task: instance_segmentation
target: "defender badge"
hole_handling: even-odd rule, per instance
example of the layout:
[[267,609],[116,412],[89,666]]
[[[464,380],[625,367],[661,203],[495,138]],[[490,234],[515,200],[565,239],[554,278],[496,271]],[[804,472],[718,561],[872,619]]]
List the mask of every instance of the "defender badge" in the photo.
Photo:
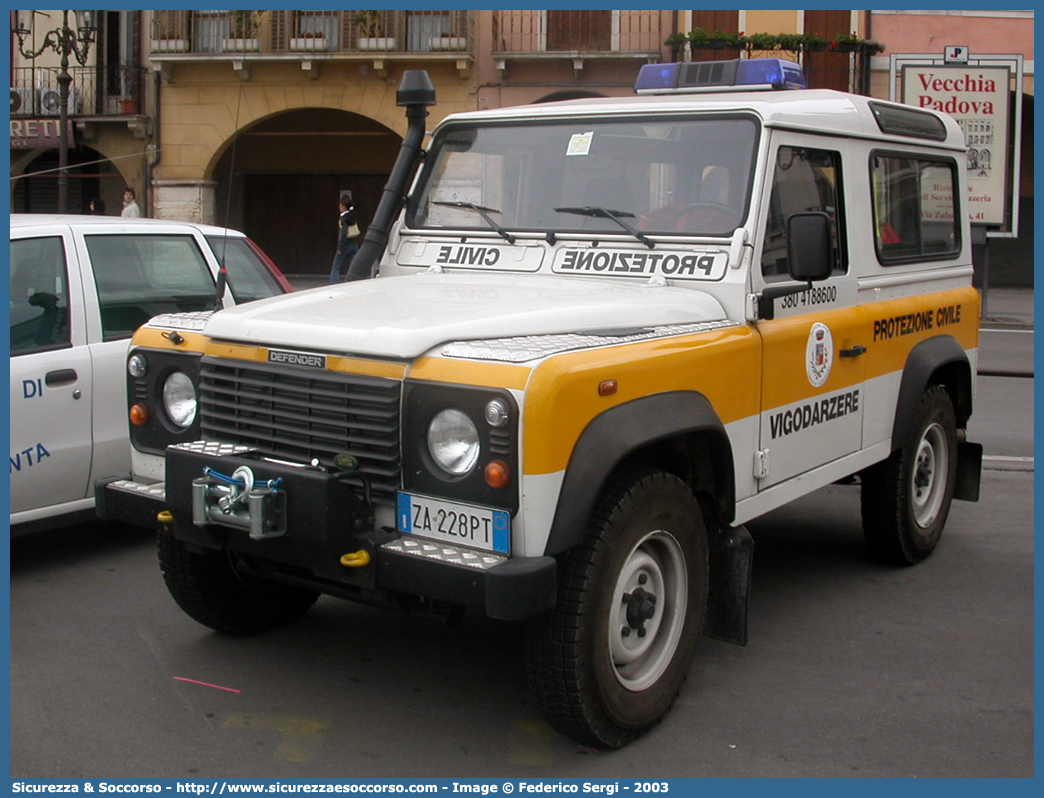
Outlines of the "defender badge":
[[321,369],[325,369],[327,364],[326,356],[314,354],[272,349],[268,349],[267,360],[270,363],[275,363]]
[[810,384],[814,387],[821,387],[828,378],[832,365],[833,349],[832,338],[829,328],[820,322],[816,322],[812,325],[806,350],[806,371]]

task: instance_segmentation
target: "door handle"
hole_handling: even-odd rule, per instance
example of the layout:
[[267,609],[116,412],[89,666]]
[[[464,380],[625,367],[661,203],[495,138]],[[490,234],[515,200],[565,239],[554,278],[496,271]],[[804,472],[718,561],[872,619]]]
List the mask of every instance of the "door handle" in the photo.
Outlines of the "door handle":
[[45,384],[50,387],[71,383],[75,382],[78,378],[77,371],[71,369],[62,369],[49,372],[45,375]]
[[839,350],[840,357],[856,357],[868,351],[866,347],[861,345],[856,345],[846,349]]

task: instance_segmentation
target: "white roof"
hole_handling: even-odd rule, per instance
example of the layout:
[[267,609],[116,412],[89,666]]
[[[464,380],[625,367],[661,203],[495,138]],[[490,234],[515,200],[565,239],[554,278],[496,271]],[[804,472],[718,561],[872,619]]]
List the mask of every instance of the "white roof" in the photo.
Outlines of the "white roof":
[[10,217],[10,229],[59,225],[110,229],[121,228],[130,229],[136,227],[148,228],[171,227],[191,227],[206,235],[227,235],[233,237],[244,237],[243,233],[234,229],[185,221],[144,218],[126,218],[118,216],[104,216],[69,214],[24,214],[12,213]]
[[845,135],[965,150],[963,134],[957,122],[949,115],[918,109],[942,119],[947,135],[945,142],[882,133],[869,104],[890,105],[910,110],[912,106],[830,90],[814,89],[767,91],[733,91],[663,94],[647,94],[625,97],[596,98],[553,102],[448,115],[442,124],[457,121],[501,121],[526,119],[663,114],[692,112],[713,113],[748,111],[760,117],[765,125],[802,129],[820,133],[827,132]]

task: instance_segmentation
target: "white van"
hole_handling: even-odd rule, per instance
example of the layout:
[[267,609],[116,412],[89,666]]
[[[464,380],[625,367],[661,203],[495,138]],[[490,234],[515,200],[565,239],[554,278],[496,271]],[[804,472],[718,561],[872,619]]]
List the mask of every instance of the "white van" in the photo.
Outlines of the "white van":
[[[219,305],[228,306],[288,292],[289,283],[256,244],[236,230],[170,221],[132,220],[116,217],[13,214],[10,218],[10,482],[10,526],[13,535],[94,517],[93,481],[100,476],[130,470],[131,460],[125,409],[125,362],[129,338],[140,325],[161,312],[194,312],[208,315]],[[218,272],[223,263],[228,277],[220,299],[217,294]]]

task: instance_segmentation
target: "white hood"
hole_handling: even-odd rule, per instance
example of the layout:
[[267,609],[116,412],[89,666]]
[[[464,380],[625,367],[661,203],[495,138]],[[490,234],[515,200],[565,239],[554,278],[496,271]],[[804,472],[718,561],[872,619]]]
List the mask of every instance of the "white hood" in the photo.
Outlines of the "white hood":
[[238,306],[216,313],[207,324],[204,333],[217,340],[308,351],[332,352],[402,359],[415,358],[442,342],[623,329],[724,320],[724,313],[717,300],[695,289],[578,278],[561,279],[526,275],[421,273],[416,275],[379,278],[308,290]]

